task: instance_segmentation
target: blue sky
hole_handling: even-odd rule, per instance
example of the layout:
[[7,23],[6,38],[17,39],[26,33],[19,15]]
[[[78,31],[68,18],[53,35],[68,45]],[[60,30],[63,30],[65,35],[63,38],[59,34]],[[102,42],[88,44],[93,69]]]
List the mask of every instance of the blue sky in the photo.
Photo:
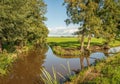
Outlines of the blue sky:
[[52,28],[62,26],[66,26],[65,22],[63,21],[67,18],[66,14],[66,10],[64,6],[62,5],[63,1],[64,0],[44,0],[47,5],[47,12],[46,17],[49,19],[46,21],[46,25],[50,28]]
[[[62,5],[64,1],[65,0],[44,0],[47,5],[47,11],[46,15],[47,19],[48,19],[45,23],[49,29],[50,30],[50,34],[54,34],[53,33],[57,35],[58,34],[63,35],[62,32],[65,32],[67,29],[67,32],[63,34],[65,35],[69,35],[72,30],[73,31],[74,31],[73,27],[74,28],[77,27],[73,25],[67,26],[66,27],[66,22],[65,24],[64,20],[67,19],[66,10],[65,6]],[[60,31],[59,30],[61,30],[61,34]],[[76,28],[75,30],[76,31]],[[70,32],[69,31],[70,29]]]

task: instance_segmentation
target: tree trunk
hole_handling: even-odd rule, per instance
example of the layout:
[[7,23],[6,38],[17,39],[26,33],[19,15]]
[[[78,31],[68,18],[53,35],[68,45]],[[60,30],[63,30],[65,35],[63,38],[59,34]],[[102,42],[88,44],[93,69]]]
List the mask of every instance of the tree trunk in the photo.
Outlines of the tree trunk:
[[90,61],[89,57],[86,58],[87,62],[88,67],[90,65]]
[[81,56],[80,58],[80,62],[81,70],[84,69],[84,56]]
[[90,34],[88,37],[88,42],[87,49],[89,49],[90,48],[91,36]]
[[81,37],[81,52],[84,52],[84,32]]

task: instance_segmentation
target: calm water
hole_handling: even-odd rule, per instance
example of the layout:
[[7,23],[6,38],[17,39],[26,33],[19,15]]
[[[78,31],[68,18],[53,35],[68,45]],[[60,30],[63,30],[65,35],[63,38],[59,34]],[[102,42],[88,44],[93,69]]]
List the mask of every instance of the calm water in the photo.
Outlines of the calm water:
[[[40,74],[42,74],[40,69],[44,68],[42,67],[46,68],[47,71],[51,74],[52,74],[52,66],[54,66],[55,70],[60,73],[64,75],[64,76],[68,74],[68,70],[67,72],[62,66],[62,63],[66,68],[67,66],[67,62],[69,61],[71,71],[73,70],[77,70],[89,65],[94,64],[97,59],[107,58],[107,56],[110,56],[114,53],[116,53],[120,51],[120,47],[111,48],[111,49],[104,51],[99,52],[101,51],[99,51],[91,53],[91,55],[86,57],[80,57],[76,58],[69,56],[56,56],[52,51],[50,47],[49,46],[47,50],[47,48],[43,49],[41,49],[33,50],[29,51],[27,57],[25,53],[22,54],[19,59],[17,59],[15,63],[14,62],[13,67],[10,68],[9,72],[10,72],[9,74],[5,76],[0,78],[0,84],[43,84],[40,78]],[[58,77],[57,75],[58,79],[60,79],[59,75]],[[108,54],[108,53],[112,53],[112,54]]]

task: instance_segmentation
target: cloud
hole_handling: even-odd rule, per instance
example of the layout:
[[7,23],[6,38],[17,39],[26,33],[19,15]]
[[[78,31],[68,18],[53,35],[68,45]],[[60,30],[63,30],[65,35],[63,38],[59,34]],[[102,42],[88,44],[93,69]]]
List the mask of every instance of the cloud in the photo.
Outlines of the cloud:
[[49,36],[72,36],[73,33],[77,31],[78,31],[78,27],[58,27],[54,28],[49,28]]

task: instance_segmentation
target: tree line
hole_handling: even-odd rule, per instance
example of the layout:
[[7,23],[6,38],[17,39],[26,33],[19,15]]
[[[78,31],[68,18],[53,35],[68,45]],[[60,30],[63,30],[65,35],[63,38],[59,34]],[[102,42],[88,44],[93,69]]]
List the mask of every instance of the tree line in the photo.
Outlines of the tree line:
[[27,44],[27,43],[34,44],[44,44],[46,42],[46,38],[48,33],[48,30],[44,23],[44,22],[46,19],[46,17],[44,16],[46,12],[46,5],[43,0],[0,0],[0,50],[6,46],[15,46],[15,45],[19,46],[23,46]]
[[99,37],[97,38],[101,37],[105,39],[107,43],[108,43],[113,40],[116,39],[120,38],[120,0],[64,0],[63,6],[64,5],[66,7],[67,11],[67,13],[66,11],[68,17],[65,21],[67,25],[71,24],[71,23],[80,25],[79,31],[76,32],[77,35],[81,35],[81,51],[84,51],[84,37],[87,36],[88,36],[88,43],[87,48],[88,50],[90,46],[91,36],[94,35],[94,37]]

